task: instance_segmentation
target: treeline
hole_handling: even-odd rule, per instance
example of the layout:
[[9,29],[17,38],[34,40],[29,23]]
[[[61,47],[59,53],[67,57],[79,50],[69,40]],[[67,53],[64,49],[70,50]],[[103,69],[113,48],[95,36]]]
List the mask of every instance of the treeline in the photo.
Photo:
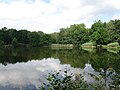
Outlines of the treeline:
[[120,45],[120,20],[112,20],[108,22],[101,22],[99,19],[98,21],[94,21],[96,22],[92,24],[91,28],[86,28],[85,24],[81,23],[83,24],[76,24],[72,25],[69,27],[65,28],[61,28],[59,33],[55,33],[51,34],[52,40],[53,41],[55,41],[52,43],[67,44],[73,44],[75,46],[79,46],[84,43],[89,42],[93,42],[96,46],[99,45],[105,45],[112,42],[118,42]]
[[44,33],[40,31],[36,32],[32,32],[25,30],[20,30],[12,29],[8,29],[5,27],[1,29],[0,30],[0,46],[15,46],[13,47],[22,46],[28,46],[26,45],[30,46],[34,46],[37,47],[35,46],[39,47],[37,46],[49,45],[51,43],[50,39],[50,35]]
[[82,44],[87,42],[91,42],[97,46],[98,45],[105,45],[109,43],[116,42],[118,42],[120,45],[120,20],[112,20],[108,22],[102,22],[99,20],[92,24],[91,28],[86,28],[85,24],[84,23],[80,24],[76,24],[72,25],[69,27],[65,28],[61,28],[59,33],[46,34],[40,31],[36,32],[32,32],[25,30],[8,29],[5,27],[1,29],[0,30],[0,46],[12,45],[12,46],[16,47],[20,45],[26,45],[35,46],[35,47],[48,45],[53,44],[73,44],[74,46],[78,46],[82,45]]

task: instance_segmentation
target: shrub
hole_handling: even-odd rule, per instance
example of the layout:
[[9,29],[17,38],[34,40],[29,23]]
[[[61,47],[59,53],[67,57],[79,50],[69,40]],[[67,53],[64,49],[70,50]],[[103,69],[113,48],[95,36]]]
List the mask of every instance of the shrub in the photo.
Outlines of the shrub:
[[[46,85],[42,87],[41,86],[42,90],[106,90],[106,88],[108,88],[107,90],[113,88],[111,89],[118,90],[120,89],[119,85],[120,79],[119,80],[120,76],[120,75],[116,73],[114,69],[110,68],[109,68],[105,70],[101,69],[100,70],[98,74],[94,73],[95,74],[91,73],[88,73],[88,75],[89,75],[96,81],[93,83],[88,83],[88,82],[84,80],[84,78],[82,74],[74,74],[68,73],[68,70],[66,70],[63,72],[61,71],[53,73],[49,73],[48,77],[47,79],[49,83],[47,84],[43,84]],[[108,86],[105,85],[108,84]]]
[[[69,71],[65,70],[62,74],[62,72],[53,73],[55,74],[49,73],[47,80],[49,81],[49,84],[44,86],[48,86],[48,89],[46,90],[87,90],[88,89],[88,85],[87,84],[84,80],[82,75],[80,74],[78,79],[74,79],[73,76],[75,75],[71,74],[69,76],[67,72]],[[44,87],[43,90],[45,90]]]

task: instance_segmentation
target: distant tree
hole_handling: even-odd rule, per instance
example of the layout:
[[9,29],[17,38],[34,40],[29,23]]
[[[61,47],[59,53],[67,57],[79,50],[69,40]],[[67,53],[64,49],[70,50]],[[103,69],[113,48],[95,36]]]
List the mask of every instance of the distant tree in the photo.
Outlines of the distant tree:
[[[120,37],[120,20],[115,20],[114,22],[115,30],[113,31],[114,33],[114,35],[113,35],[115,39],[115,41],[119,42]],[[120,44],[120,43],[119,43],[119,44]]]
[[38,33],[36,32],[31,32],[29,35],[30,44],[35,47],[38,46],[40,46],[40,37]]
[[71,25],[70,27],[65,28],[61,28],[59,33],[46,34],[40,31],[36,32],[32,32],[22,29],[23,30],[9,29],[6,27],[2,27],[4,28],[0,29],[0,41],[1,45],[9,45],[13,43],[14,38],[16,38],[18,43],[20,43],[24,45],[29,44],[33,46],[39,46],[48,45],[53,43],[66,44],[73,44],[73,45],[78,47],[82,45],[84,43],[91,41],[96,42],[96,46],[98,45],[102,46],[104,43],[104,45],[112,42],[118,42],[120,45],[120,20],[112,20],[106,23],[104,23],[99,20],[100,21],[97,21],[93,24],[92,24],[91,28],[86,28],[84,23]]
[[0,42],[0,47],[4,46],[4,43],[1,39]]
[[51,42],[51,36],[49,34],[45,34],[43,39],[44,41],[43,40],[44,45],[48,45],[51,44],[52,40]]
[[98,21],[97,21],[93,24],[91,28],[92,30],[93,31],[91,36],[92,40],[96,42],[96,45],[100,45],[100,47],[103,43],[104,44],[108,43],[109,39],[109,35],[107,30],[104,24],[104,22],[103,24],[100,20]]
[[50,34],[51,38],[51,42],[54,43],[59,43],[59,33],[55,32],[56,33],[52,33]]
[[107,25],[107,29],[109,33],[111,43],[112,42],[119,42],[120,36],[120,20],[112,20],[108,22]]
[[85,28],[85,24],[76,24],[72,25],[68,28],[62,28],[60,29],[59,38],[60,43],[65,44],[73,44],[74,46],[78,46],[77,47],[86,42],[89,40],[89,36],[88,33],[89,35],[89,30]]
[[18,46],[18,42],[16,38],[13,38],[12,43],[13,47],[17,47]]
[[40,43],[39,41],[40,46],[43,46],[44,42],[44,36],[45,36],[43,32],[42,31],[38,31],[38,32],[40,39]]
[[18,35],[17,38],[19,42],[19,43],[28,44],[29,42],[29,38],[28,37],[29,31],[25,30],[19,30],[17,34]]
[[61,28],[60,30],[59,37],[59,43],[61,44],[65,44],[66,34],[66,29],[65,28]]
[[13,38],[18,38],[18,31],[15,29],[8,29],[8,32],[11,39],[13,40]]
[[4,27],[0,30],[6,31],[7,29],[7,27]]
[[85,28],[85,24],[75,24],[71,26],[70,25],[71,37],[72,35],[71,39],[72,37],[72,42],[74,46],[79,46],[84,43],[88,41],[89,38],[88,33],[89,35],[88,29]]

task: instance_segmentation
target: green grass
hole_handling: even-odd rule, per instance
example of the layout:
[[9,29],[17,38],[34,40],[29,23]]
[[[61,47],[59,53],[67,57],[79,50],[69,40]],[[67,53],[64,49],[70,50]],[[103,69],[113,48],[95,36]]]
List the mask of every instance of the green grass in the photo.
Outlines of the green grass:
[[72,49],[73,47],[73,45],[71,44],[52,44],[51,47],[53,49],[64,49],[62,48],[67,49]]
[[118,53],[120,49],[120,46],[118,42],[112,42],[114,43],[110,43],[106,45],[102,45],[103,48],[106,49],[107,49],[107,51],[114,53]]
[[117,42],[112,42],[114,43],[107,44],[107,47],[119,47],[119,43]]
[[88,42],[83,44],[82,43],[81,47],[85,47],[90,48],[88,47],[92,48],[90,47],[94,48],[96,44],[93,42]]

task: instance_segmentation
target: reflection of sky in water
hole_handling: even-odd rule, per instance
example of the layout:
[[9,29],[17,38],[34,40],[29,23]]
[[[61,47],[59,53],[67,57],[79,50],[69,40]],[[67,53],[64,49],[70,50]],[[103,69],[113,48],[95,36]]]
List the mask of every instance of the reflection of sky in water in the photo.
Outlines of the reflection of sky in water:
[[[75,72],[77,73],[81,73],[84,71],[79,68],[72,68],[70,65],[66,64],[62,64],[64,65],[60,64],[60,63],[59,59],[49,58],[48,59],[44,59],[39,61],[38,60],[34,61],[34,60],[26,62],[28,63],[23,63],[9,64],[6,66],[5,66],[1,64],[0,65],[0,90],[2,89],[6,90],[10,90],[11,89],[8,87],[12,87],[12,89],[11,90],[13,90],[14,87],[16,89],[14,90],[18,90],[16,88],[21,88],[21,90],[24,86],[24,90],[27,85],[30,89],[29,90],[35,90],[31,88],[34,88],[34,86],[37,88],[39,88],[42,83],[45,82],[46,82],[46,78],[48,73],[49,72],[56,70],[61,70],[67,67],[68,68],[71,70],[71,73]],[[25,89],[27,90],[29,89]]]

